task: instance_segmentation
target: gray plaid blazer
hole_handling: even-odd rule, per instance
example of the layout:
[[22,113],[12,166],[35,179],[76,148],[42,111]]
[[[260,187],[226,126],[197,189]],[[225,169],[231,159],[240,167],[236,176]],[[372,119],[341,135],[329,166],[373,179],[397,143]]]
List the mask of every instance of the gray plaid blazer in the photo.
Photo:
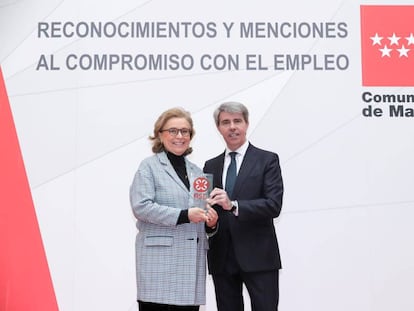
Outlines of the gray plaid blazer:
[[[130,190],[130,201],[133,212],[137,220],[136,224],[138,231],[136,239],[136,263],[137,299],[149,302],[178,305],[200,305],[205,304],[206,262],[206,254],[208,246],[204,223],[195,224],[191,223],[176,225],[181,209],[187,209],[193,205],[190,193],[176,173],[164,151],[144,159],[141,163],[134,177]],[[191,186],[194,178],[202,174],[202,170],[186,159],[186,167]]]

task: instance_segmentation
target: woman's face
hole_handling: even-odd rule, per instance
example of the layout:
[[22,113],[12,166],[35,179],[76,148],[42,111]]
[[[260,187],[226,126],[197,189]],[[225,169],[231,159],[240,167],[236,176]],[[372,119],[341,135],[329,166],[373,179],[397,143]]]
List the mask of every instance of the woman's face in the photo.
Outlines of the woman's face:
[[165,149],[170,152],[176,155],[182,155],[189,147],[191,139],[191,128],[189,122],[184,118],[179,118],[175,117],[168,120],[164,125],[159,134],[160,139],[163,144]]

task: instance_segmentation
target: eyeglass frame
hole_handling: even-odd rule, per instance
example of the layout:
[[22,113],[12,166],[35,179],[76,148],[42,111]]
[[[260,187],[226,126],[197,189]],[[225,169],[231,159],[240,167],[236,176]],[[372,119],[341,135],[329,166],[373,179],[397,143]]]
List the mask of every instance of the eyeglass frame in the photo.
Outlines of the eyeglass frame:
[[[174,128],[168,128],[170,129],[165,129],[158,131],[161,133],[167,131],[168,131],[169,135],[173,136],[174,137],[178,136],[179,133],[181,133],[182,137],[191,137],[192,133],[192,130],[188,128],[180,128],[182,129]],[[184,131],[187,131],[187,133],[182,132]]]

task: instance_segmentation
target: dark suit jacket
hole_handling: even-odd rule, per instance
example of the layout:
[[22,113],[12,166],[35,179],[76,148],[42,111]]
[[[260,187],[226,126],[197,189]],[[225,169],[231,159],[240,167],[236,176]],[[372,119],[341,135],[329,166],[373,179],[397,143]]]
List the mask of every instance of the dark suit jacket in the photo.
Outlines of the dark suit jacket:
[[[219,206],[214,206],[219,214],[219,225],[218,232],[209,239],[210,248],[208,252],[208,265],[210,274],[223,273],[228,249],[233,243],[235,254],[242,270],[246,272],[262,271],[281,268],[281,264],[278,244],[273,221],[280,213],[282,205],[283,185],[278,155],[274,153],[257,148],[249,144],[237,177],[231,200],[238,200],[239,214],[237,218],[233,213],[224,210]],[[218,156],[205,162],[204,172],[214,174],[214,187],[223,188],[222,177],[225,152]]]

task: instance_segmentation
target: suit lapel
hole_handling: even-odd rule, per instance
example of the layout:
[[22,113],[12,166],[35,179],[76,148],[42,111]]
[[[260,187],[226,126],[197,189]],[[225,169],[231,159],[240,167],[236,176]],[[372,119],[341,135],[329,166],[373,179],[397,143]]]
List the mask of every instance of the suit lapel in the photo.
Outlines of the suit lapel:
[[255,159],[254,152],[254,148],[250,143],[246,151],[244,158],[237,176],[235,185],[233,191],[233,196],[237,195],[238,192],[241,185],[244,184],[251,174],[249,173],[254,169],[255,165],[255,161],[257,161],[257,159]]
[[225,152],[224,153],[220,155],[220,156],[217,160],[217,165],[214,172],[213,173],[214,182],[215,186],[219,188],[224,189],[222,180],[223,178],[223,170],[224,166]]

